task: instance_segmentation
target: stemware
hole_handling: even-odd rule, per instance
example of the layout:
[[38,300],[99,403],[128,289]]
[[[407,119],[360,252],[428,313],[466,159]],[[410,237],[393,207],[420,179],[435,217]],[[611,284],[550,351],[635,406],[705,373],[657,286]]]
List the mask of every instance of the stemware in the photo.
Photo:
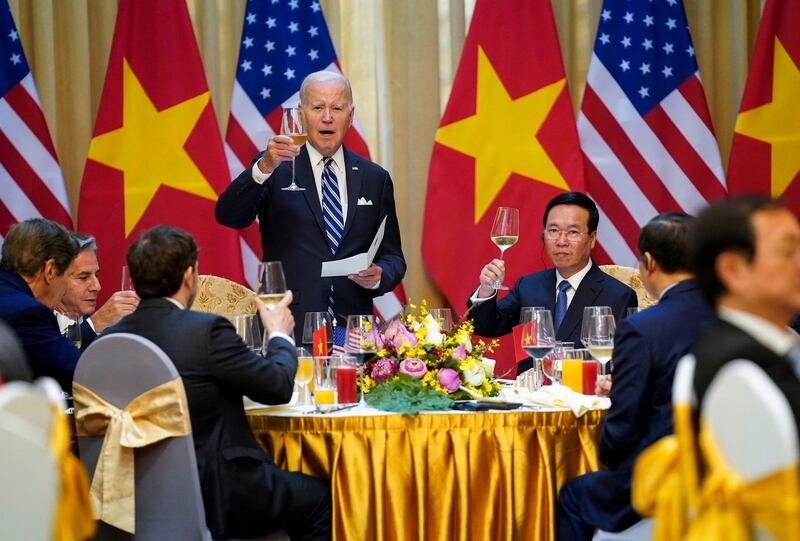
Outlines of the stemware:
[[134,290],[134,287],[129,270],[127,266],[123,264],[121,271],[121,290],[123,291]]
[[314,362],[313,358],[307,349],[300,347],[296,348],[298,361],[298,364],[294,379],[299,389],[298,398],[298,404],[307,404],[307,386],[311,381],[313,377]]
[[[519,233],[519,211],[517,208],[505,207],[498,207],[497,212],[491,230],[491,240],[500,250],[500,259],[503,260],[504,252],[518,241]],[[493,286],[496,290],[508,290],[507,286],[501,285],[499,278]]]
[[612,357],[614,344],[615,322],[613,315],[596,315],[591,321],[587,348],[593,357],[599,361],[601,368],[601,375],[607,375],[607,365]]
[[[281,129],[282,134],[291,138],[294,145],[301,146],[307,141],[307,135],[301,113],[300,108],[294,107],[290,107],[283,110]],[[282,188],[285,191],[302,191],[306,190],[295,183],[295,158],[293,155],[292,160],[292,171],[291,182],[289,186]]]
[[79,318],[70,323],[65,327],[63,332],[63,336],[69,340],[80,350],[82,344],[81,329],[81,318]]
[[333,340],[333,327],[327,312],[307,312],[304,319],[303,334],[303,344],[310,347],[313,356],[328,356]]
[[553,350],[548,356],[543,359],[542,366],[543,374],[551,384],[561,384],[562,361],[567,353],[574,349],[574,342],[568,342],[556,341]]
[[259,263],[258,272],[258,286],[256,293],[259,298],[265,305],[270,310],[274,309],[277,304],[282,300],[286,293],[286,283],[281,261],[263,261]]
[[[373,315],[351,315],[347,317],[346,335],[344,349],[346,354],[352,358],[354,363],[359,367],[358,371],[358,375],[360,379],[364,377],[364,366],[368,359],[377,352],[378,346],[374,338],[379,333]],[[360,400],[362,404],[365,402],[364,394],[362,391]],[[363,389],[363,384],[359,386]]]
[[588,340],[592,323],[591,322],[594,317],[599,314],[602,315],[612,315],[611,307],[606,306],[588,306],[584,308],[581,330],[581,342],[584,347],[588,347]]
[[449,333],[452,328],[453,323],[452,312],[451,308],[432,308],[427,311],[438,324],[441,330]]
[[522,322],[521,345],[524,351],[535,360],[533,369],[535,381],[534,386],[537,390],[542,386],[542,362],[544,357],[553,350],[556,344],[551,311],[546,309],[537,308],[525,311],[523,315],[527,320]]

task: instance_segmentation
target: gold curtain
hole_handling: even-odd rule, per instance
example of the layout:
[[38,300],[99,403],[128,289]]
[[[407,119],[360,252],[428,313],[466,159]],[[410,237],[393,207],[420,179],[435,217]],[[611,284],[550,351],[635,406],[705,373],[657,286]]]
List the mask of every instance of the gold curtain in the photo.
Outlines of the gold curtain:
[[[342,69],[352,82],[357,109],[373,159],[392,172],[404,249],[409,269],[403,284],[412,299],[428,298],[430,306],[443,305],[442,297],[426,273],[420,253],[427,170],[435,133],[455,72],[475,0],[321,0],[321,4]],[[104,80],[118,4],[110,0],[9,0],[61,163],[74,216],[77,212],[80,182]],[[726,165],[736,115],[760,18],[762,0],[684,0],[707,97],[723,158]],[[225,132],[245,5],[245,0],[187,0],[221,131]],[[572,100],[577,111],[581,99],[602,1],[598,0],[552,0]],[[454,248],[463,239],[454,238]]]

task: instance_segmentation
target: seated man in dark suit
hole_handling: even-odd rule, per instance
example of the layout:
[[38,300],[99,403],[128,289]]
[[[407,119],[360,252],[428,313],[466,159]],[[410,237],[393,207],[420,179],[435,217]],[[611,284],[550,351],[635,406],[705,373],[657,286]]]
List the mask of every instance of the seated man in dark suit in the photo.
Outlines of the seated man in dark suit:
[[631,506],[631,475],[634,462],[641,452],[655,441],[672,432],[672,383],[677,363],[691,348],[700,329],[710,321],[712,314],[704,302],[693,276],[689,243],[694,219],[684,214],[666,213],[657,216],[642,228],[638,240],[642,281],[651,295],[660,299],[657,305],[620,321],[615,337],[613,385],[611,389],[611,406],[603,425],[599,449],[599,459],[608,466],[608,470],[594,472],[579,477],[563,485],[559,496],[558,537],[562,540],[591,540],[596,527],[607,531],[621,531],[633,525],[640,519]]
[[37,218],[27,220],[12,226],[3,244],[0,262],[0,316],[17,334],[22,344],[34,378],[45,376],[53,377],[66,392],[71,392],[72,377],[81,352],[60,333],[53,309],[65,293],[67,285],[66,271],[76,256],[78,249],[77,243],[70,233],[61,225],[51,221]]
[[139,297],[132,291],[119,291],[113,294],[100,309],[96,309],[97,297],[101,289],[99,276],[100,270],[96,252],[95,237],[73,233],[79,245],[79,253],[67,270],[68,284],[66,292],[56,307],[56,316],[62,334],[68,325],[81,318],[81,350],[85,350],[104,329],[116,323],[123,317],[133,312],[138,305]]
[[[596,242],[599,213],[594,202],[585,193],[567,192],[554,197],[547,205],[543,219],[544,230],[542,236],[548,256],[556,268],[524,276],[518,280],[507,296],[498,301],[493,285],[496,280],[503,280],[505,273],[504,261],[496,258],[483,268],[480,277],[480,286],[469,301],[476,334],[488,337],[496,337],[509,333],[519,322],[520,308],[530,306],[542,306],[552,311],[557,340],[571,342],[580,348],[580,333],[584,306],[609,306],[618,321],[624,316],[627,308],[638,306],[637,294],[630,288],[600,270],[589,257]],[[518,374],[533,366],[529,359],[518,364]]]
[[208,527],[214,537],[249,537],[280,529],[287,531],[292,539],[317,540],[329,539],[331,528],[331,501],[329,483],[303,474],[279,469],[256,442],[245,415],[242,398],[244,394],[262,403],[278,404],[287,402],[291,397],[297,360],[292,334],[294,321],[288,306],[291,301],[291,291],[271,312],[257,299],[259,316],[268,335],[269,351],[266,357],[251,351],[240,338],[229,321],[219,316],[189,310],[197,292],[197,246],[189,234],[176,228],[160,225],[144,232],[128,250],[127,261],[136,290],[142,300],[135,311],[103,334],[123,332],[136,334],[151,340],[169,356],[183,380],[189,407],[200,481]]
[[800,345],[796,334],[787,326],[800,308],[800,227],[795,216],[779,202],[759,197],[742,197],[721,202],[706,209],[699,217],[694,251],[698,283],[707,301],[716,310],[716,317],[700,336],[692,352],[695,358],[694,388],[697,399],[697,412],[701,411],[706,392],[718,372],[728,363],[734,360],[750,361],[764,372],[786,396],[800,430]]

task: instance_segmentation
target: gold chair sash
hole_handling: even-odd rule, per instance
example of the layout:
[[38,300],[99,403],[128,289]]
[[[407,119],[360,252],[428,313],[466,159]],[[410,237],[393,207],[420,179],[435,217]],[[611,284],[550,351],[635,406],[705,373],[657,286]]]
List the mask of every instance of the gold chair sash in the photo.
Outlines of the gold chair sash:
[[170,437],[183,436],[191,433],[189,411],[184,389],[179,377],[137,396],[123,409],[119,409],[85,387],[73,382],[73,394],[75,406],[77,434],[81,436],[94,436],[105,435],[91,486],[91,496],[95,518],[130,533],[135,533],[135,486],[133,449],[147,446]]
[[60,491],[56,509],[56,515],[52,540],[57,541],[82,541],[93,537],[96,527],[92,512],[92,508],[89,496],[89,486],[87,474],[83,466],[75,455],[70,451],[70,429],[66,416],[57,405],[53,405],[53,421],[51,429],[50,448],[59,469],[60,479]]

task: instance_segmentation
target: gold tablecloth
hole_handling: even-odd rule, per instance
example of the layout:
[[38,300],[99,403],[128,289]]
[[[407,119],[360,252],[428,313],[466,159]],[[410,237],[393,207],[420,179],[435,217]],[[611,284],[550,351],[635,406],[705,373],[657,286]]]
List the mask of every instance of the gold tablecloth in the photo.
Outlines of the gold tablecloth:
[[259,442],[281,468],[330,479],[332,487],[334,540],[403,540],[554,540],[557,490],[568,480],[598,468],[596,445],[604,412],[594,410],[577,419],[571,412],[538,412],[526,411],[502,413],[422,414],[412,418],[399,415],[338,417],[270,415],[268,410],[248,411],[250,424]]

